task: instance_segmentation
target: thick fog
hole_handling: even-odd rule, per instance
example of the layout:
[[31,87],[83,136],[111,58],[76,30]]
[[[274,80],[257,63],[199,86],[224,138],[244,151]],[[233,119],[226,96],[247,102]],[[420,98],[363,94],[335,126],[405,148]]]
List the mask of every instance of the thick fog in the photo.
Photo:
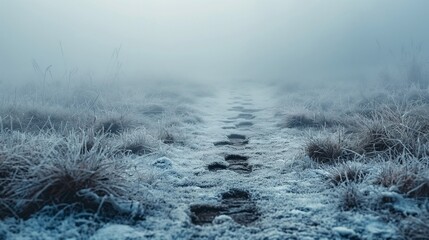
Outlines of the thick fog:
[[199,80],[203,81],[247,79],[266,81],[277,80],[286,81],[309,80],[354,80],[369,79],[383,71],[387,71],[416,58],[422,64],[428,64],[429,24],[429,0],[409,0],[405,1],[377,0],[344,1],[340,0],[310,0],[306,1],[288,0],[142,0],[0,0],[0,81],[32,80],[48,69],[54,79],[61,79],[67,76],[78,79],[93,78],[101,79],[114,76],[121,80],[139,80],[159,78]]

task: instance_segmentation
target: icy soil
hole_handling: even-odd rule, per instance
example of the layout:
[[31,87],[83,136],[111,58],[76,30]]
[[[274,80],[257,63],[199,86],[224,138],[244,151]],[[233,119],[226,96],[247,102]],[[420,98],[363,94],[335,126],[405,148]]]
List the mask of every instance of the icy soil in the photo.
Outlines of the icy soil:
[[[188,139],[185,145],[169,145],[163,152],[165,156],[154,155],[135,158],[137,176],[135,180],[139,190],[146,193],[147,206],[145,220],[129,225],[113,223],[104,225],[97,230],[91,239],[265,239],[350,239],[393,238],[396,234],[393,226],[387,224],[374,214],[338,211],[338,193],[326,184],[320,171],[309,166],[308,160],[301,155],[306,135],[304,131],[289,129],[280,129],[277,125],[280,119],[276,115],[279,107],[269,88],[243,88],[222,89],[211,97],[203,98],[193,106],[201,112],[202,123],[194,125],[186,125],[183,130]],[[22,231],[41,231],[27,226],[32,222],[28,221]],[[58,235],[64,228],[55,227]],[[70,234],[68,238],[78,238],[77,234]],[[53,233],[40,238],[49,238]]]
[[[327,185],[318,171],[308,167],[300,155],[305,138],[305,132],[291,129],[279,129],[277,125],[279,120],[274,117],[278,107],[268,88],[236,88],[219,92],[213,97],[204,99],[195,106],[202,112],[203,123],[185,130],[189,135],[189,145],[182,147],[173,146],[168,150],[165,158],[147,160],[140,166],[143,172],[153,174],[153,183],[150,187],[151,196],[159,201],[157,207],[148,211],[146,220],[132,227],[123,226],[123,232],[137,238],[176,239],[318,239],[349,238],[387,238],[395,235],[394,228],[387,225],[376,216],[338,211],[337,194]],[[94,239],[114,239],[121,236],[113,234],[119,232],[122,226],[114,225],[104,227],[95,234]],[[224,194],[236,190],[248,192],[249,198],[237,200],[235,208],[225,203]],[[243,156],[241,160],[233,162],[227,156]],[[231,139],[231,135],[245,136],[245,139]],[[209,169],[212,165],[221,167]]]

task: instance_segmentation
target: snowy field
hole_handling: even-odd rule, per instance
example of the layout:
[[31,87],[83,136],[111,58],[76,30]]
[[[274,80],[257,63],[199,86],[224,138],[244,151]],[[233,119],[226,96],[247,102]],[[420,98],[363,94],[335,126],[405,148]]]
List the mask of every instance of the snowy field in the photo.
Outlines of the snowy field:
[[[343,239],[395,239],[427,237],[428,230],[427,205],[428,190],[427,143],[426,121],[429,117],[427,107],[428,91],[410,87],[406,92],[379,91],[375,93],[339,95],[335,101],[326,97],[331,92],[294,90],[285,95],[282,86],[268,86],[256,83],[242,86],[236,84],[207,88],[194,84],[177,85],[176,91],[131,88],[113,92],[107,89],[87,93],[85,98],[67,98],[67,93],[79,91],[79,87],[64,90],[60,96],[50,95],[42,90],[24,91],[17,100],[13,94],[4,94],[1,116],[2,124],[0,152],[2,181],[0,236],[4,239]],[[51,86],[54,93],[60,91]]]
[[32,0],[0,0],[0,240],[88,239],[92,240],[183,239],[249,239],[253,240],[314,239],[429,239],[429,53],[429,0],[364,0],[354,1],[332,0]]

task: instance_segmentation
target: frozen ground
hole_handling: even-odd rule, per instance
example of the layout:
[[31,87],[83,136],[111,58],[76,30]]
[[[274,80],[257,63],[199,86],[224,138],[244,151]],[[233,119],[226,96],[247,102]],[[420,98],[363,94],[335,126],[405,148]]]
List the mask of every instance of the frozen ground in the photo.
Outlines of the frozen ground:
[[[132,238],[179,239],[302,239],[365,238],[389,238],[395,236],[394,226],[390,226],[375,215],[338,211],[337,193],[326,184],[320,171],[309,166],[309,160],[304,158],[302,154],[306,133],[295,129],[279,129],[275,114],[278,110],[278,104],[272,97],[272,88],[232,88],[218,91],[213,97],[204,98],[194,106],[202,112],[203,123],[184,129],[189,135],[189,144],[183,147],[173,146],[167,150],[165,158],[137,159],[139,171],[144,175],[151,175],[152,180],[148,189],[152,199],[158,199],[154,208],[148,210],[145,220],[133,226],[126,226],[113,224],[104,226],[94,235],[92,239],[112,239],[121,238],[125,235]],[[246,139],[227,139],[232,134],[244,135]],[[225,193],[232,193],[232,199],[225,198]]]
[[279,128],[280,117],[277,113],[282,110],[278,100],[273,99],[273,89],[266,87],[232,87],[216,90],[212,96],[200,98],[192,105],[200,114],[202,123],[182,125],[180,131],[185,134],[185,144],[166,145],[159,153],[133,158],[134,168],[132,177],[139,191],[144,193],[143,202],[145,202],[144,220],[125,224],[120,222],[102,223],[94,223],[71,216],[64,219],[43,219],[34,217],[25,221],[7,220],[1,224],[9,230],[3,236],[26,239],[56,239],[60,237],[66,239],[84,238],[82,232],[94,232],[90,239],[333,239],[337,238],[356,239],[394,239],[397,234],[396,228],[374,212],[340,211],[338,206],[339,190],[331,187],[325,182],[323,170],[313,166],[312,162],[302,154],[308,132],[295,129]]

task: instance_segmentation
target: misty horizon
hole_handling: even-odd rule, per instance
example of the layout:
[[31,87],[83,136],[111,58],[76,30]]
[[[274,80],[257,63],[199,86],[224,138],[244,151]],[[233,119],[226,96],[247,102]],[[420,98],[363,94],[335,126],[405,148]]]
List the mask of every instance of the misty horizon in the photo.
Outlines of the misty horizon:
[[341,1],[282,1],[278,0],[264,1],[197,1],[193,0],[177,1],[54,1],[50,0],[32,1],[1,1],[0,6],[0,26],[2,30],[0,50],[0,81],[6,82],[21,80],[30,81],[37,78],[33,65],[37,64],[43,72],[49,65],[54,79],[59,80],[71,74],[75,80],[82,80],[90,77],[101,80],[111,72],[119,72],[118,79],[140,81],[147,79],[187,79],[199,81],[228,81],[245,79],[263,81],[340,80],[371,80],[383,71],[394,71],[414,58],[426,66],[429,62],[427,46],[429,34],[425,24],[429,18],[426,13],[429,3],[423,0],[390,2],[386,0],[345,2]]

